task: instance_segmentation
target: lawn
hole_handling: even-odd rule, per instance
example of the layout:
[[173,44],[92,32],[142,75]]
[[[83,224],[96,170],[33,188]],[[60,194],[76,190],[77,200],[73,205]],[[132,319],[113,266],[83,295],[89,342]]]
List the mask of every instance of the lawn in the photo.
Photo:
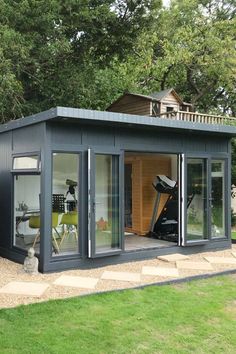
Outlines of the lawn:
[[89,296],[18,307],[14,309],[6,309],[0,310],[0,353],[53,353],[58,354],[63,353],[95,353],[120,353],[149,353],[235,353],[236,343],[236,276],[232,275],[161,287],[153,286],[142,289],[91,295]]
[[231,231],[231,238],[235,240],[236,240],[236,231]]

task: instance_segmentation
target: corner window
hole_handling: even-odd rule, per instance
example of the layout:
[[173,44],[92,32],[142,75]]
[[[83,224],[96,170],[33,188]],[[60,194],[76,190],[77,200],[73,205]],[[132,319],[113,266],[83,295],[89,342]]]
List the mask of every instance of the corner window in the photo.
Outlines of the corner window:
[[31,247],[34,247],[36,252],[39,253],[40,233],[40,175],[15,175],[14,178],[14,236],[13,245],[25,250]]

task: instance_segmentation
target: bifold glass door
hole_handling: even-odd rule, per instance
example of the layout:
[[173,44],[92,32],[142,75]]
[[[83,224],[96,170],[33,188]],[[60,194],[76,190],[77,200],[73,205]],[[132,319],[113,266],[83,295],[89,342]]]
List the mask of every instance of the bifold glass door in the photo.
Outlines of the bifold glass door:
[[217,238],[224,237],[226,233],[226,218],[225,211],[226,213],[225,204],[226,196],[225,173],[225,160],[212,160],[211,163],[211,234],[212,238]]
[[187,216],[186,239],[188,241],[203,240],[208,238],[208,208],[209,208],[207,180],[207,160],[203,158],[187,158],[187,199],[186,203],[187,209]]
[[180,209],[181,213],[181,220],[179,229],[180,233],[180,239],[179,244],[183,246],[196,243],[197,244],[206,242],[210,239],[226,237],[226,189],[225,168],[226,162],[222,159],[216,159],[197,157],[183,156],[181,162],[180,174],[181,186],[181,205]]
[[111,154],[89,151],[88,155],[89,179],[88,193],[89,195],[89,208],[88,212],[89,222],[89,253],[89,257],[97,257],[121,252],[122,248],[122,243],[121,204],[121,189],[120,185],[121,181],[121,157],[119,153],[113,153]]

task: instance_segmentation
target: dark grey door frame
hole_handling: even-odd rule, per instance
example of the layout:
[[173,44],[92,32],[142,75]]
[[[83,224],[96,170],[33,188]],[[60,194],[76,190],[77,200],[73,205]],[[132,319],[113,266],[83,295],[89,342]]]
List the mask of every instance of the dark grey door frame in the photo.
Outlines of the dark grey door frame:
[[[212,238],[211,225],[211,210],[210,206],[211,196],[211,160],[225,160],[225,166],[224,170],[225,176],[225,188],[227,192],[230,188],[229,179],[230,170],[229,169],[229,156],[224,153],[208,153],[204,154],[184,153],[182,156],[182,165],[180,169],[182,173],[181,178],[182,178],[181,189],[181,201],[180,205],[181,211],[181,235],[178,237],[181,237],[180,244],[182,246],[186,246],[203,245],[211,241],[223,240],[228,237],[223,237],[216,239]],[[206,159],[207,167],[207,177],[206,175],[207,183],[207,239],[203,240],[195,241],[189,241],[186,239],[187,231],[187,168],[187,158]],[[229,193],[225,193],[225,221],[226,235],[229,235],[230,224],[230,220],[227,216],[227,212],[229,204]]]
[[[121,254],[124,250],[124,217],[123,213],[124,209],[124,153],[121,149],[116,149],[96,147],[89,147],[88,150],[88,258],[95,258]],[[95,207],[96,203],[95,198],[95,158],[96,154],[102,154],[109,155],[118,156],[119,160],[119,171],[118,175],[119,181],[119,243],[121,247],[119,249],[102,253],[96,253],[95,236]]]
[[[83,257],[86,251],[86,247],[84,237],[87,233],[86,230],[86,214],[85,209],[87,208],[82,207],[82,200],[86,203],[87,194],[85,194],[86,184],[86,175],[84,175],[85,165],[85,160],[84,156],[86,149],[80,145],[68,144],[51,144],[50,137],[50,132],[46,132],[47,138],[41,154],[41,162],[42,166],[41,171],[41,233],[42,237],[40,239],[40,271],[46,271],[57,268],[52,265],[60,262],[65,264],[69,263],[71,267],[78,265],[78,259]],[[79,179],[81,193],[79,193],[79,209],[78,213],[79,217],[79,232],[83,237],[79,237],[79,249],[77,254],[65,255],[59,255],[55,257],[52,256],[52,241],[51,237],[52,223],[51,217],[52,213],[52,185],[53,181],[52,179],[53,175],[52,171],[53,167],[52,156],[54,152],[77,154],[80,156],[79,162],[78,181]]]

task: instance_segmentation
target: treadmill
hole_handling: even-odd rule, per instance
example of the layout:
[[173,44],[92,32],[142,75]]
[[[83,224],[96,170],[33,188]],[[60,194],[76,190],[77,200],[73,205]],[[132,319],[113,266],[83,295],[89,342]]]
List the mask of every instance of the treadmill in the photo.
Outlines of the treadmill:
[[[157,175],[152,185],[157,192],[156,200],[155,200],[153,212],[151,221],[150,226],[150,230],[147,236],[173,242],[178,242],[178,183],[175,181],[164,175]],[[157,214],[159,209],[161,196],[163,194],[167,194],[168,197],[163,208],[160,213],[157,219]],[[196,193],[192,193],[192,194],[188,196],[187,203],[187,208],[189,207]]]
[[[152,184],[157,192],[156,200],[155,200],[153,212],[150,226],[150,230],[148,236],[168,241],[177,242],[178,240],[178,187],[177,182],[172,180],[164,175],[157,175],[154,182]],[[157,214],[159,209],[161,196],[163,194],[167,194],[168,198],[166,201],[164,206],[160,213],[157,219]]]

